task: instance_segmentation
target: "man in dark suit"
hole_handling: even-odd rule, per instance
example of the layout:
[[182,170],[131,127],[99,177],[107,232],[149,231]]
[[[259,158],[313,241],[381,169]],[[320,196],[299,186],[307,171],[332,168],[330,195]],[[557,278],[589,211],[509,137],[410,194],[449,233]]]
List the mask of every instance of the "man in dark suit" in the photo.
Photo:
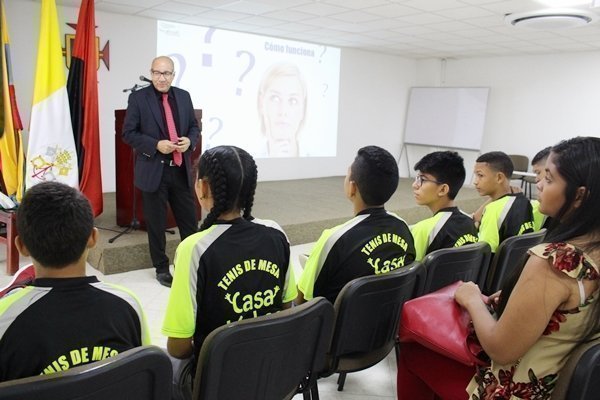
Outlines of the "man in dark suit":
[[168,57],[162,56],[154,59],[151,67],[152,85],[135,92],[130,95],[122,133],[123,141],[131,146],[136,152],[135,171],[135,186],[142,191],[144,217],[146,222],[150,254],[160,284],[171,287],[172,277],[169,270],[169,260],[165,252],[166,240],[167,201],[173,212],[182,240],[197,231],[197,222],[193,194],[193,178],[191,155],[200,135],[200,129],[194,115],[193,106],[189,92],[171,86],[175,74],[173,61]]

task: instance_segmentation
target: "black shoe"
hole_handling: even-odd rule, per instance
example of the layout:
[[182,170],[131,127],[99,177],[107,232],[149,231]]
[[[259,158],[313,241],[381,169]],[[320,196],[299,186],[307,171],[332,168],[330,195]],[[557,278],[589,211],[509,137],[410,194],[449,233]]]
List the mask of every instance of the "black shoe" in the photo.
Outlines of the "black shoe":
[[172,275],[168,272],[163,272],[161,273],[157,273],[156,278],[159,283],[164,286],[170,288],[172,284],[172,279],[173,281]]

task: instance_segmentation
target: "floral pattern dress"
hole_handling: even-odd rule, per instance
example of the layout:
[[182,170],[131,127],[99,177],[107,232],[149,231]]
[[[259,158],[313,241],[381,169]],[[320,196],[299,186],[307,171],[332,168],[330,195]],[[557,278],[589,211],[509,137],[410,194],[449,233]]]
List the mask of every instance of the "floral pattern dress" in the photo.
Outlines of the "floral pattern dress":
[[[559,371],[566,362],[571,351],[576,345],[585,325],[585,319],[591,309],[590,304],[598,299],[598,290],[588,297],[583,305],[570,310],[556,310],[541,337],[528,352],[514,365],[499,365],[493,362],[490,367],[478,367],[477,373],[467,388],[471,400],[512,400],[516,399],[539,400],[549,399],[557,380]],[[533,247],[529,253],[549,260],[555,268],[578,280],[600,280],[599,268],[582,251],[567,243],[547,243]]]

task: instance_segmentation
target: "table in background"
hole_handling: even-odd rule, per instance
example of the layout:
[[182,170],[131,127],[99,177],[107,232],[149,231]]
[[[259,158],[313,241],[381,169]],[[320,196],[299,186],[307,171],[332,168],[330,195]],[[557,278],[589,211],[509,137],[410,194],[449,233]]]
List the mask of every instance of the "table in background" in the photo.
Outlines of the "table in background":
[[532,185],[535,181],[536,174],[532,172],[520,171],[513,171],[511,178],[513,179],[517,179],[521,181],[521,187],[524,191],[524,195],[530,199],[532,198]]
[[16,248],[15,242],[15,238],[17,234],[16,219],[16,212],[10,211],[0,210],[0,222],[5,224],[6,228],[6,235],[0,235],[0,243],[5,243],[7,247],[6,270],[7,274],[14,275],[17,271],[19,267],[19,254]]

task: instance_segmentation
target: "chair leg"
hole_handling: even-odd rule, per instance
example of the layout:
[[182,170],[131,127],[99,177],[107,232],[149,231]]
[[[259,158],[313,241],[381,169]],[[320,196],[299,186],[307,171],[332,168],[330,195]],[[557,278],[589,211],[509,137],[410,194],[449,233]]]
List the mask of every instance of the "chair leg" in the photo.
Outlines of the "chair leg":
[[[310,393],[311,397],[308,398],[314,400],[319,400],[319,396],[317,383],[316,381],[312,387],[311,386]],[[305,396],[304,398],[306,400],[307,400]]]
[[531,201],[533,194],[532,189],[533,191],[533,186],[531,182],[528,182],[528,191],[529,195],[528,197]]
[[346,377],[346,373],[344,372],[340,372],[339,375],[337,383],[338,383],[338,391],[343,391],[344,386]]

